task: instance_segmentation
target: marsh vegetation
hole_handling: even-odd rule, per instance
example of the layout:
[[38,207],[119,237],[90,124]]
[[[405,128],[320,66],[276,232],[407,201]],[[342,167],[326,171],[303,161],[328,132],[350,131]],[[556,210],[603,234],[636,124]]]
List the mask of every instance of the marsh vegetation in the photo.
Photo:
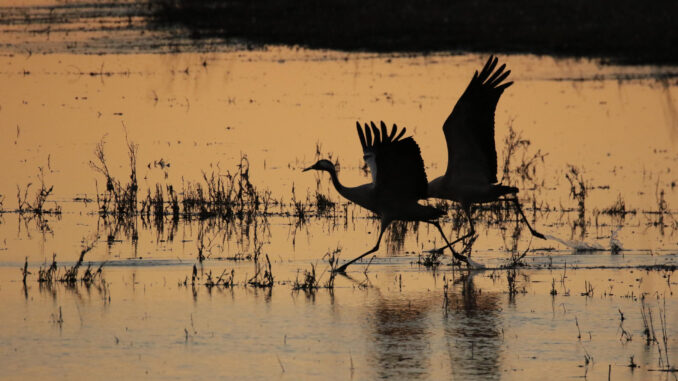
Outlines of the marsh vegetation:
[[[7,168],[0,186],[0,296],[4,306],[0,340],[7,343],[2,370],[22,378],[52,378],[55,366],[66,374],[105,378],[116,371],[124,378],[213,378],[224,374],[236,378],[272,378],[283,373],[294,378],[398,378],[527,379],[541,376],[545,366],[562,375],[595,379],[664,379],[678,362],[675,337],[676,202],[675,150],[670,142],[675,123],[676,76],[667,68],[632,68],[545,57],[508,56],[517,79],[494,116],[501,182],[518,187],[529,222],[554,239],[536,241],[507,203],[481,204],[472,211],[477,233],[456,246],[489,269],[471,273],[432,249],[441,246],[439,235],[425,224],[397,223],[388,230],[381,253],[367,257],[343,277],[331,271],[372,243],[379,226],[373,215],[339,197],[328,179],[300,171],[320,157],[329,157],[347,184],[365,183],[370,175],[361,159],[353,123],[374,117],[407,125],[420,145],[429,179],[445,170],[445,151],[440,139],[440,124],[483,56],[438,54],[421,55],[325,52],[270,47],[264,50],[163,55],[56,55],[21,52],[0,55],[9,92],[0,94],[0,125],[11,127],[11,138],[0,142]],[[469,231],[462,211],[453,203],[429,200],[447,213],[440,221],[448,237],[461,237]],[[33,43],[53,46],[63,31],[35,33]],[[129,33],[141,22],[132,16]]]

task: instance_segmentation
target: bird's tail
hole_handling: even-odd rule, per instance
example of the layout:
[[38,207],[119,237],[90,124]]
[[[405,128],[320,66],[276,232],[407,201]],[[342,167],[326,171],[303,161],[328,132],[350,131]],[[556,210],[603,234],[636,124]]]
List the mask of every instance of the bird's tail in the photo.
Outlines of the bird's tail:
[[417,204],[417,212],[412,214],[412,216],[417,216],[415,220],[425,221],[429,221],[437,219],[442,216],[446,214],[445,211],[429,205],[423,205]]
[[509,194],[514,194],[519,192],[519,188],[511,186],[507,186],[499,184],[500,185],[494,185],[492,189],[492,190],[494,194],[497,198],[504,195]]

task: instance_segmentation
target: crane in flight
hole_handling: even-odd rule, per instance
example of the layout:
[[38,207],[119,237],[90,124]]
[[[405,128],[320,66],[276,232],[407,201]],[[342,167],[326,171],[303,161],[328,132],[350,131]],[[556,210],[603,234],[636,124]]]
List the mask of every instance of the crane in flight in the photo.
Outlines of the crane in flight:
[[518,188],[499,184],[497,178],[497,156],[494,137],[494,116],[498,101],[504,90],[514,83],[503,81],[511,74],[504,63],[495,70],[498,62],[496,57],[490,56],[480,73],[476,71],[467,88],[457,102],[444,124],[443,129],[448,151],[448,164],[445,174],[431,181],[428,185],[428,197],[451,200],[460,203],[470,225],[469,233],[452,242],[452,244],[473,236],[476,232],[470,210],[473,204],[501,201],[508,201],[513,203],[532,235],[542,239],[546,239],[544,235],[534,230],[527,220],[516,195]]
[[330,161],[322,159],[304,170],[326,171],[330,174],[333,185],[340,195],[380,216],[380,232],[375,246],[363,254],[345,263],[334,271],[343,273],[349,265],[378,250],[384,232],[392,221],[396,220],[425,222],[434,225],[440,233],[456,259],[465,263],[470,267],[483,267],[465,256],[455,252],[440,226],[437,219],[445,213],[435,207],[419,204],[418,200],[427,197],[427,179],[419,147],[412,137],[401,139],[407,130],[403,127],[399,132],[395,123],[389,133],[383,121],[379,128],[374,124],[361,126],[358,121],[357,129],[364,155],[364,159],[370,169],[373,182],[355,187],[345,187],[339,182],[335,167]]

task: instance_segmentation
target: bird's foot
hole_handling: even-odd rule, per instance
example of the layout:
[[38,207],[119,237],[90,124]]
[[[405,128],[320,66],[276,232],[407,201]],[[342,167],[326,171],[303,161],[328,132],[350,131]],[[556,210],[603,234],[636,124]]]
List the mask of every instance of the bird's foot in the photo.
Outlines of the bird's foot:
[[537,237],[544,240],[548,239],[543,235],[544,234],[538,232],[534,230],[531,231],[531,232],[533,236]]
[[348,267],[348,263],[330,271],[334,274],[341,274],[345,275],[346,273],[346,268]]

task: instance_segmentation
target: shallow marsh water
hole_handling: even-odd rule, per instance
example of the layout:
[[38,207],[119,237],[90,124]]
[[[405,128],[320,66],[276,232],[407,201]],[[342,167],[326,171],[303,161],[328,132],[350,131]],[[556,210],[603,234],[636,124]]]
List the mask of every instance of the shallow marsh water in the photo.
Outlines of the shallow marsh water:
[[[6,40],[0,59],[0,157],[3,167],[0,191],[3,211],[16,210],[17,185],[34,193],[40,166],[48,185],[55,185],[46,207],[60,206],[63,213],[39,218],[9,212],[0,214],[0,298],[3,308],[0,330],[0,377],[9,379],[46,378],[272,378],[531,379],[543,376],[545,369],[560,376],[604,379],[611,368],[612,379],[675,379],[674,374],[659,371],[659,343],[645,344],[641,300],[652,310],[654,326],[661,342],[659,308],[666,309],[668,361],[678,364],[678,319],[673,272],[678,257],[677,230],[678,68],[602,66],[590,61],[529,56],[502,57],[512,71],[513,86],[503,95],[496,113],[496,138],[500,161],[509,125],[531,142],[525,158],[539,150],[547,156],[536,162],[533,180],[512,176],[539,231],[564,239],[596,243],[609,250],[612,231],[617,230],[625,251],[575,252],[558,242],[533,240],[524,231],[513,241],[515,222],[480,222],[472,257],[494,269],[467,275],[443,263],[435,271],[415,263],[418,256],[441,241],[429,226],[411,227],[403,237],[389,233],[372,263],[355,265],[346,277],[337,277],[334,290],[292,291],[292,282],[314,263],[327,281],[325,254],[339,247],[344,260],[371,248],[379,224],[358,207],[339,205],[331,216],[313,216],[302,223],[289,206],[272,205],[272,214],[249,221],[177,221],[165,218],[162,227],[135,218],[134,233],[97,214],[96,192],[104,190],[105,180],[90,168],[95,146],[102,138],[113,175],[122,179],[129,175],[125,137],[139,145],[137,168],[141,198],[157,183],[176,186],[201,179],[202,171],[233,172],[244,153],[249,158],[251,183],[284,203],[313,198],[316,190],[343,204],[325,177],[300,171],[315,161],[317,149],[341,163],[340,179],[349,186],[367,181],[354,128],[355,121],[383,120],[407,127],[419,143],[430,180],[444,171],[446,151],[440,127],[473,73],[486,59],[477,55],[383,55],[274,48],[258,51],[112,54],[94,55],[64,50],[22,53]],[[55,252],[59,266],[74,264],[85,242],[98,240],[84,261],[103,266],[103,284],[41,287],[36,280],[39,267],[50,263]],[[213,242],[199,273],[234,271],[236,286],[228,289],[189,284],[201,230]],[[233,261],[226,258],[255,252],[259,244],[271,260],[275,284],[270,291],[243,286],[255,271],[252,261]],[[569,195],[568,164],[580,169],[588,189],[582,230],[578,202]],[[522,270],[503,270],[512,249],[527,253]],[[622,196],[628,215],[601,214]],[[19,269],[27,258],[31,273],[24,288]],[[459,234],[448,217],[443,228],[450,234]],[[631,341],[622,336],[620,310]],[[593,293],[585,297],[585,282],[591,282]],[[640,368],[628,368],[631,355]]]

